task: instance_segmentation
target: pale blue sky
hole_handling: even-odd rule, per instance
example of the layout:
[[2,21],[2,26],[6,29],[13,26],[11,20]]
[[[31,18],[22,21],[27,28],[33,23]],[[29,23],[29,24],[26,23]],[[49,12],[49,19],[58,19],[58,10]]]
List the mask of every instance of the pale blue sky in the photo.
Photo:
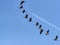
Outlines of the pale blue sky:
[[[28,12],[29,11],[30,11],[37,15],[38,16],[39,16],[51,23],[55,25],[60,28],[60,0],[25,0],[26,2],[24,4],[24,9],[26,9],[26,12],[24,15],[19,8],[20,5],[19,4],[21,0],[0,0],[0,45],[60,45],[60,37],[59,33],[60,35],[60,30],[58,30],[46,24],[40,20],[39,21],[36,17],[32,16],[33,15]],[[35,24],[37,21],[44,26],[42,27],[44,30],[43,34],[41,36],[39,33],[39,29],[36,28],[39,28],[35,26]],[[27,12],[28,15],[29,13],[29,18],[32,17],[33,19],[34,20],[30,23],[28,20],[30,19],[25,19],[24,17]],[[55,41],[53,40],[56,35],[59,35],[58,41]],[[45,35],[45,33],[49,28],[50,32],[48,36]]]

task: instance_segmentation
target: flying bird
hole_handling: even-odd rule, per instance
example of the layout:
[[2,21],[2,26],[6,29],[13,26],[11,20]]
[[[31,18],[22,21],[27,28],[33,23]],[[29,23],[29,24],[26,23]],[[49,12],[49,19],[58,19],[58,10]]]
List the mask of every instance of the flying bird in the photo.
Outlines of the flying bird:
[[29,21],[30,23],[32,20],[32,18],[30,18]]
[[50,34],[49,33],[49,30],[47,30],[46,35]]
[[40,34],[42,34],[43,30],[42,28],[40,31]]
[[57,35],[54,40],[56,41],[58,39],[58,35]]
[[39,25],[39,29],[41,29],[42,25]]
[[20,5],[21,5],[26,1],[21,1]]
[[25,13],[25,10],[21,11],[24,13]]
[[38,26],[39,24],[37,21],[35,25]]
[[19,9],[23,8],[23,6],[20,6]]
[[28,18],[28,14],[26,14],[25,18]]

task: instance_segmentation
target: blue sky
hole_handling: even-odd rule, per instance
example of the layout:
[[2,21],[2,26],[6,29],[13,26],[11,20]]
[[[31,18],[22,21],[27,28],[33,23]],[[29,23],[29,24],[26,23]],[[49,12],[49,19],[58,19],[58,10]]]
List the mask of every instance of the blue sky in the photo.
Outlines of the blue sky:
[[[23,14],[19,8],[20,4],[19,6],[21,0],[0,0],[0,45],[60,45],[60,35],[59,34],[60,34],[60,32],[59,32],[60,30],[59,30],[58,30],[47,24],[35,17],[31,14],[28,12],[30,11],[37,15],[37,16],[41,17],[51,23],[55,25],[60,28],[60,5],[59,7],[60,3],[60,0],[25,0],[26,2],[22,5],[24,5],[24,9],[26,10],[25,14]],[[37,21],[44,26],[41,27],[45,30],[44,31],[42,35],[39,34],[39,29],[36,28],[39,28],[35,26],[35,24]],[[29,18],[32,17],[33,19],[34,20],[30,23],[28,20],[30,19],[26,19],[23,17],[27,14],[26,13],[29,14]],[[55,41],[53,40],[56,35],[59,35],[59,38],[57,39],[59,40]],[[45,35],[45,33],[49,28],[50,32],[48,36]]]

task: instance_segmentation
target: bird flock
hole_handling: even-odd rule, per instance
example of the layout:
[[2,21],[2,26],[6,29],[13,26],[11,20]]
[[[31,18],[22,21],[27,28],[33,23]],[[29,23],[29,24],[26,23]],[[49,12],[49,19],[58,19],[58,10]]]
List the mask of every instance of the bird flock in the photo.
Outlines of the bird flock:
[[[35,24],[37,28],[37,25],[39,30],[40,28],[40,34],[42,34],[44,30],[43,31],[42,24],[39,24],[38,20]],[[23,6],[23,4],[26,2],[23,0],[20,2],[20,6],[19,9],[23,9],[22,11],[23,15],[26,11]],[[58,39],[58,35],[56,35],[54,39],[54,41],[57,41]],[[49,35],[49,31],[51,30],[48,29],[45,34],[45,35]],[[29,20],[29,22],[32,22],[32,17],[30,17]],[[28,19],[26,18],[28,18],[28,14],[26,14],[24,18]]]

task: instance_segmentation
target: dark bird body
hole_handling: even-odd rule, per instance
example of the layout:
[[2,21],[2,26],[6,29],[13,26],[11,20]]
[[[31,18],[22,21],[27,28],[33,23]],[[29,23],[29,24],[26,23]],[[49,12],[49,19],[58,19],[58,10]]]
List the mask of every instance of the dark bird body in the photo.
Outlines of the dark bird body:
[[39,25],[39,29],[41,29],[42,25]]
[[25,18],[28,18],[28,14],[26,14]]
[[42,28],[40,31],[40,34],[42,34],[43,30]]
[[23,7],[24,6],[20,6],[19,9],[22,9]]
[[25,10],[21,11],[24,13],[25,13]]
[[26,1],[21,1],[20,5],[21,5]]
[[30,18],[29,21],[30,23],[32,20],[32,18]]
[[49,30],[47,30],[46,35],[50,34],[49,33]]
[[38,26],[39,24],[37,21],[35,25]]
[[58,35],[57,35],[54,40],[56,41],[58,39]]

